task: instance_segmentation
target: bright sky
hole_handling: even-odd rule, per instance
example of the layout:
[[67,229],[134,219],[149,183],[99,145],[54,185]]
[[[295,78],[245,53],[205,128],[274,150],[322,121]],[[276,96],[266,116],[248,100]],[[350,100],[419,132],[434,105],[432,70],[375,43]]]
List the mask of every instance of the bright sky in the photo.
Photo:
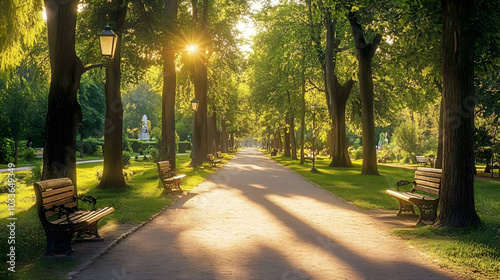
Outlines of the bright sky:
[[[256,34],[255,26],[252,18],[248,16],[243,16],[240,20],[236,27],[241,34],[238,38],[245,40],[240,47],[241,50],[246,57],[251,52],[253,43],[253,38]],[[262,4],[257,0],[251,3],[250,12],[253,13],[260,11],[262,8]]]

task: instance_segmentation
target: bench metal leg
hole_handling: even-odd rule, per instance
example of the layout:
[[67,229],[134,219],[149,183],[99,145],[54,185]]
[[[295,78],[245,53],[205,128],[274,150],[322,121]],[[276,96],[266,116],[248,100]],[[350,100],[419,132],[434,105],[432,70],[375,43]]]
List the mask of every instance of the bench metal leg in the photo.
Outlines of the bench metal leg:
[[73,251],[71,247],[71,240],[74,233],[73,229],[52,229],[48,228],[50,229],[45,229],[47,240],[47,244],[46,249],[45,256],[51,256],[55,253],[63,253],[68,256],[72,255]]
[[423,221],[430,222],[432,225],[437,217],[437,212],[438,202],[436,201],[430,201],[424,200],[420,205],[420,203],[416,206],[418,207],[420,212],[419,219],[417,222],[417,225],[422,225],[426,223]]
[[416,214],[414,210],[413,204],[400,199],[396,199],[399,201],[399,210],[397,214],[397,216],[399,216],[403,213],[401,212],[410,212],[414,214]]

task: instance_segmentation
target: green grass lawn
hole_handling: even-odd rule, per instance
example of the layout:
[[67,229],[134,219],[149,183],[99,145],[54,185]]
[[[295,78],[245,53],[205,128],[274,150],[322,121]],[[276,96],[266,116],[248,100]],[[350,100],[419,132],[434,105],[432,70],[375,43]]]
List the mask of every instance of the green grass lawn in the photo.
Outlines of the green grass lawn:
[[[173,202],[174,197],[165,195],[158,179],[156,163],[142,160],[132,160],[132,165],[123,171],[128,177],[126,189],[108,189],[104,190],[96,189],[97,184],[96,173],[102,171],[102,162],[77,165],[78,194],[90,194],[98,198],[97,207],[112,206],[117,210],[99,221],[99,226],[118,224],[138,224],[145,221]],[[32,185],[36,180],[31,177],[31,171],[21,171],[15,173],[17,179],[16,186],[16,265],[16,273],[7,273],[7,266],[4,260],[1,265],[0,279],[61,279],[65,279],[64,275],[77,265],[77,260],[70,258],[42,258],[45,251],[45,236],[34,206],[36,200]],[[194,169],[188,166],[190,160],[189,155],[178,155],[178,172],[188,176],[180,183],[183,190],[191,190],[209,176],[219,170],[206,164],[201,168]],[[0,252],[8,252],[9,246],[7,242],[9,233],[6,229],[7,221],[7,193],[1,192],[0,197],[0,227],[4,230],[0,230]],[[7,174],[3,172],[0,176],[0,186],[7,185]],[[228,161],[233,155],[226,155],[224,162]]]
[[[410,244],[440,259],[440,264],[449,267],[473,279],[499,279],[500,271],[500,183],[480,180],[475,180],[475,198],[476,210],[482,221],[482,225],[476,229],[466,229],[436,228],[432,226],[419,227],[412,230],[396,231],[397,234],[408,240]],[[316,167],[320,173],[311,173],[311,163],[300,165],[299,160],[294,160],[280,156],[270,157],[293,170],[309,180],[362,209],[398,209],[398,201],[385,193],[385,189],[395,189],[395,182],[402,180],[413,181],[414,171],[408,169],[378,165],[381,176],[361,175],[361,167],[362,161],[353,161],[354,167],[350,168],[334,168],[328,167],[329,159],[317,160]]]

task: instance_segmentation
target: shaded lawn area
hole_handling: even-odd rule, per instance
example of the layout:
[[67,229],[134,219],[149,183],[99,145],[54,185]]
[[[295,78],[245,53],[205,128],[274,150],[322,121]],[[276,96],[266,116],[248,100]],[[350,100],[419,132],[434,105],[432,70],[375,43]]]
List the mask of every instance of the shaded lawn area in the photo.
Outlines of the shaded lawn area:
[[[477,229],[436,228],[432,226],[424,226],[409,230],[400,230],[394,232],[408,240],[410,244],[417,247],[431,255],[438,256],[441,265],[452,268],[473,279],[499,279],[500,271],[500,183],[491,181],[475,180],[475,198],[476,210],[483,224]],[[299,160],[293,160],[281,156],[271,157],[271,158],[293,170],[307,179],[336,195],[364,210],[377,209],[398,209],[398,201],[385,193],[386,189],[396,189],[396,182],[400,180],[412,181],[414,176],[414,170],[380,165],[378,166],[381,176],[361,175],[361,167],[362,161],[353,161],[354,167],[350,168],[332,168],[327,166],[331,161],[327,158],[316,161],[316,168],[321,172],[317,174],[310,172],[312,164],[308,163],[300,165]],[[265,152],[268,157],[271,154]]]
[[[102,172],[102,162],[82,164],[77,166],[78,194],[90,194],[98,199],[96,207],[114,206],[116,211],[100,220],[99,226],[118,224],[139,224],[145,221],[165,207],[171,205],[176,197],[163,194],[163,189],[158,178],[156,162],[140,160],[131,160],[132,165],[123,171],[126,175],[128,188],[124,189],[95,189],[98,183],[96,176],[98,171]],[[31,171],[20,171],[15,173],[17,178],[16,187],[16,241],[15,245],[16,261],[16,273],[7,273],[7,263],[2,261],[0,273],[0,279],[65,279],[65,274],[77,266],[77,258],[58,257],[54,258],[42,258],[46,247],[45,234],[38,218],[37,210],[34,206],[36,200],[32,184],[36,181],[31,175]],[[189,155],[178,155],[178,172],[188,176],[180,183],[183,190],[191,190],[220,168],[210,167],[207,163],[201,168],[194,169],[188,166],[190,160]],[[7,193],[0,193],[0,202],[0,227],[6,230],[7,220]],[[9,246],[12,246],[7,243],[9,231],[5,230],[0,230],[0,252],[8,252]],[[6,185],[7,172],[0,175],[0,185]],[[232,155],[225,155],[224,162],[228,162]],[[79,203],[80,207],[84,208],[84,203]],[[3,259],[7,260],[5,254]]]

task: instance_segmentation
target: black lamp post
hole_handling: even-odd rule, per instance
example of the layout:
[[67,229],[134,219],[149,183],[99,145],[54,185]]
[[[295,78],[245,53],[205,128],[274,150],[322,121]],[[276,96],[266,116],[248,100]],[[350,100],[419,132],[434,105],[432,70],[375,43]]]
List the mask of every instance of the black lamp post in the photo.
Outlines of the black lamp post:
[[199,105],[199,100],[195,98],[196,99],[191,100],[191,104],[193,112],[193,129],[192,146],[191,153],[192,163],[192,167],[196,167],[196,158],[195,147],[196,143],[195,135],[196,127],[195,114],[198,109]]
[[319,171],[315,168],[315,116],[317,112],[317,109],[315,105],[312,105],[311,107],[311,111],[313,115],[313,122],[312,141],[312,167],[311,172],[316,173]]
[[101,54],[104,56],[108,56],[113,59],[116,49],[116,47],[118,39],[118,35],[114,33],[109,25],[107,25],[105,29],[100,33],[98,35],[100,43],[101,50]]

